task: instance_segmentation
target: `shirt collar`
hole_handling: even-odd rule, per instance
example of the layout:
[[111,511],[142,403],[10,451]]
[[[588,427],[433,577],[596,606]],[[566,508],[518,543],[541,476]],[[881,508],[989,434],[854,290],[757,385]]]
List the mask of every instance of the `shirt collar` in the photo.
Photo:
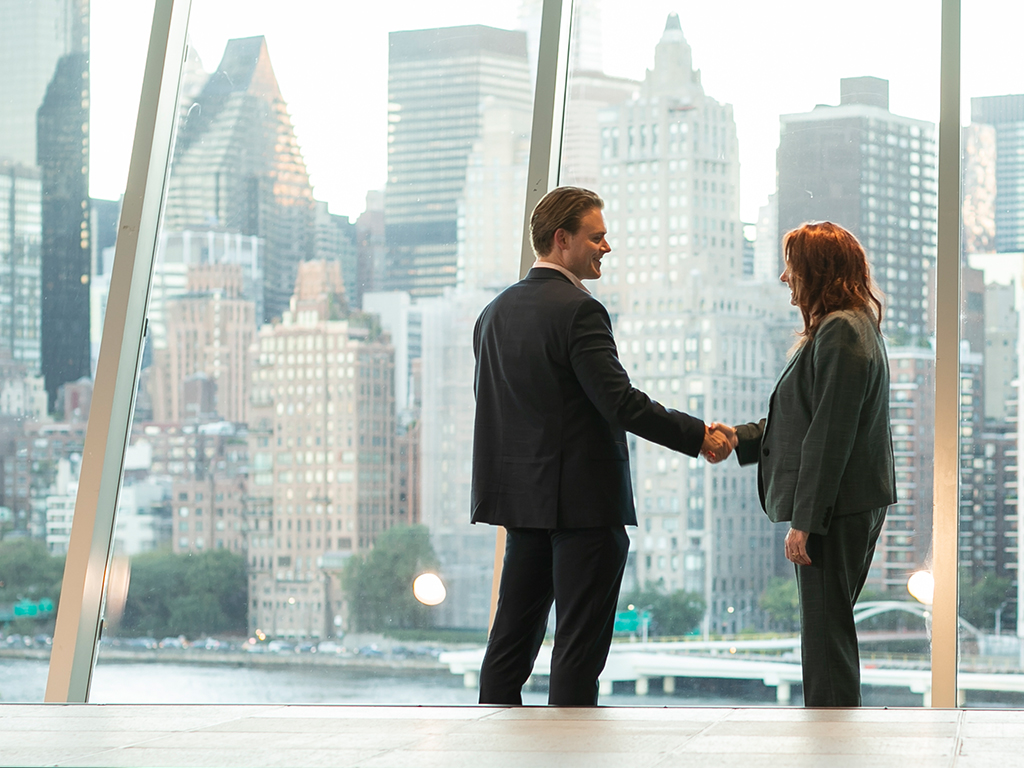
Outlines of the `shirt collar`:
[[537,258],[531,268],[544,268],[556,270],[566,276],[575,286],[589,295],[592,293],[586,288],[578,277],[562,266],[551,262],[546,262]]

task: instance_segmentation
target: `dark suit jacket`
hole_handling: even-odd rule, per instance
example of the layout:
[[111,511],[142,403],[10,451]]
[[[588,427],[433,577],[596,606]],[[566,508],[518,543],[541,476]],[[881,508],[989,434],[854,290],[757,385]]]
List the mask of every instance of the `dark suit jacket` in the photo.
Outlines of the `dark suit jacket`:
[[824,535],[833,517],[884,507],[896,502],[894,468],[889,413],[889,369],[884,343],[869,314],[864,310],[835,312],[827,317],[813,338],[794,354],[778,381],[770,399],[767,420],[737,427],[739,442],[736,452],[740,464],[758,463],[758,488],[762,506],[773,522],[790,521],[795,529]]
[[603,305],[553,268],[533,268],[524,279],[502,292],[482,311],[474,330],[476,412],[472,480],[472,521],[506,526],[551,529],[636,524],[625,430],[672,449],[696,456],[704,440],[704,423],[684,413],[667,409],[630,385],[629,378],[618,359],[609,316]]

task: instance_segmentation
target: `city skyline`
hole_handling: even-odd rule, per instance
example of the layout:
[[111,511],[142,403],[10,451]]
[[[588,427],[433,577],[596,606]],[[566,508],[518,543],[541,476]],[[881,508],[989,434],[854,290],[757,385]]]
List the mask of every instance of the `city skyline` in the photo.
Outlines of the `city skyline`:
[[[391,35],[393,69],[388,89],[391,113],[385,144],[391,147],[391,201],[385,193],[379,229],[384,250],[373,252],[393,268],[396,255],[385,250],[397,244],[412,246],[427,245],[448,258],[457,253],[462,276],[440,287],[445,291],[431,303],[417,303],[411,312],[396,311],[410,327],[390,330],[386,319],[363,313],[342,295],[353,286],[342,286],[342,273],[364,275],[369,264],[360,263],[351,222],[323,220],[318,246],[333,268],[329,306],[316,316],[332,330],[323,338],[326,350],[344,321],[349,342],[357,345],[383,331],[380,342],[393,361],[372,367],[375,376],[391,381],[401,360],[401,386],[374,389],[358,433],[382,451],[358,452],[349,457],[316,459],[320,452],[303,451],[304,463],[344,463],[343,476],[352,471],[358,494],[376,494],[353,513],[357,538],[344,548],[307,535],[302,556],[303,580],[320,580],[319,569],[340,563],[343,555],[371,547],[375,534],[388,525],[394,510],[409,509],[407,521],[417,518],[430,525],[436,553],[453,587],[456,568],[460,573],[462,598],[454,587],[448,605],[453,626],[482,626],[487,610],[486,574],[492,562],[493,546],[464,532],[468,432],[466,414],[470,414],[472,357],[466,344],[475,314],[487,299],[486,291],[497,290],[515,280],[514,265],[520,237],[496,237],[501,232],[516,232],[516,192],[525,185],[525,176],[516,173],[527,165],[522,146],[527,103],[523,85],[525,36],[521,33],[469,24],[452,29],[435,27]],[[790,342],[789,331],[799,325],[793,309],[785,302],[784,289],[768,274],[761,275],[762,283],[740,283],[740,291],[755,289],[758,295],[737,297],[737,284],[745,277],[741,175],[744,141],[734,106],[706,84],[715,80],[700,69],[700,53],[687,35],[687,24],[674,13],[654,25],[663,35],[642,83],[591,72],[571,82],[569,102],[576,96],[587,102],[587,108],[566,119],[566,151],[571,150],[581,180],[606,196],[610,240],[615,251],[607,260],[607,275],[594,291],[607,303],[619,333],[623,364],[637,377],[637,385],[672,407],[680,407],[705,418],[744,421],[764,413],[768,389]],[[232,293],[243,291],[247,279],[254,280],[258,265],[265,270],[273,266],[274,211],[268,196],[259,206],[249,208],[260,192],[257,179],[278,194],[294,186],[298,191],[286,205],[300,214],[278,226],[278,240],[285,245],[309,242],[318,226],[312,214],[312,189],[297,133],[292,133],[292,95],[274,76],[279,67],[270,65],[270,43],[262,36],[231,39],[224,48],[222,69],[202,85],[195,58],[190,60],[179,114],[185,117],[185,108],[194,105],[178,135],[162,236],[180,234],[183,254],[188,242],[195,246],[195,264],[213,263],[222,235],[241,235],[259,239],[233,245],[241,262],[249,259],[254,267],[231,277]],[[282,524],[292,514],[319,515],[316,504],[298,506],[281,500],[299,476],[290,474],[293,456],[290,450],[271,451],[271,439],[287,450],[281,440],[319,441],[321,436],[294,434],[298,425],[308,432],[316,428],[320,420],[286,419],[272,426],[268,407],[301,407],[291,398],[323,393],[319,382],[293,393],[291,384],[270,385],[271,381],[330,379],[332,369],[310,355],[297,355],[301,369],[294,369],[291,354],[283,360],[278,337],[308,336],[306,310],[294,305],[276,326],[270,322],[279,312],[247,306],[244,322],[249,331],[236,334],[224,313],[229,306],[215,295],[174,298],[177,288],[184,292],[190,257],[181,259],[180,269],[170,270],[166,257],[154,277],[154,299],[162,290],[162,300],[150,305],[153,318],[150,353],[156,365],[144,364],[151,402],[137,409],[138,422],[229,420],[239,423],[247,421],[252,463],[245,514],[252,523]],[[634,536],[636,582],[657,581],[665,589],[686,588],[701,592],[708,603],[710,627],[739,629],[764,620],[755,606],[778,553],[764,519],[755,513],[751,479],[734,466],[712,469],[655,453],[649,445],[634,441],[635,477],[643,529]],[[912,176],[931,179],[935,156],[908,133],[906,151],[922,155],[905,168],[898,165],[895,147],[903,140],[893,132],[891,142],[876,141],[868,132],[862,151],[884,150],[890,175],[886,195],[893,198],[902,186],[914,187]],[[452,51],[467,48],[475,34],[515,40],[515,61],[493,61],[482,55],[455,73],[449,70]],[[966,433],[963,456],[980,456],[977,451],[990,449],[1008,455],[1009,415],[1000,426],[980,421],[981,398],[974,398],[962,415],[966,426],[992,435],[985,447]],[[400,506],[399,480],[394,476],[397,444],[402,434],[409,434],[410,466],[423,467],[407,477],[423,500],[421,517],[412,505]],[[931,441],[928,402],[910,399],[902,404],[904,434]],[[49,502],[41,499],[45,479],[25,474],[25,482],[33,482],[25,511],[37,530],[40,512],[46,515]],[[265,561],[251,560],[251,567],[270,574],[281,556],[290,562],[290,542],[263,543]],[[237,158],[267,158],[267,136],[276,136],[274,155],[287,155],[274,174],[261,176],[260,163],[247,167]],[[260,354],[271,354],[271,339],[278,358],[262,360],[258,369],[245,372],[244,349],[255,332],[260,336]],[[992,543],[986,529],[976,529],[984,566],[1009,549]],[[159,379],[160,336],[181,339],[179,346],[168,345],[169,355],[181,358]],[[496,86],[489,92],[452,87],[477,69]],[[995,476],[1010,478],[1008,461],[996,470],[976,473],[970,480],[981,493]],[[396,39],[422,39],[411,48],[427,50],[431,55],[404,61]],[[317,84],[327,100],[358,108],[359,101],[345,101],[345,88],[326,87],[322,81]],[[839,99],[831,99],[832,105],[782,116],[783,128],[796,117],[835,113]],[[984,506],[980,497],[975,521],[1004,520],[1008,512]],[[892,553],[909,556],[907,528],[893,534]],[[258,418],[229,403],[248,397],[265,412]],[[833,206],[801,212],[798,218],[844,215]],[[199,547],[206,544],[210,521],[201,521],[205,527],[188,528]],[[199,522],[193,511],[183,515],[179,508],[178,533]],[[981,387],[985,361],[976,354],[970,374]],[[409,225],[403,242],[382,227],[397,222]],[[321,610],[330,601],[339,610],[338,599],[321,590],[313,601]],[[907,214],[923,219],[921,230],[934,223],[934,208]],[[412,354],[413,314],[418,316],[421,350]],[[832,149],[860,145],[841,135],[825,143]],[[329,497],[309,487],[296,489],[308,502]],[[870,173],[855,179],[861,194],[872,194]],[[926,567],[925,550],[913,554],[907,565]],[[928,274],[920,271],[912,276],[917,297]],[[877,78],[840,78],[842,84],[871,81],[878,85],[887,82]],[[212,284],[202,283],[189,293],[215,294]],[[301,248],[302,271],[312,264],[309,248]],[[905,468],[925,455],[907,449]],[[332,427],[340,422],[324,421],[326,445],[330,446]],[[899,116],[909,131],[925,121]],[[272,280],[277,291],[289,291],[289,279]],[[777,172],[782,179],[787,154],[779,151]],[[353,408],[368,389],[357,396],[349,389],[345,396]],[[398,413],[394,399],[407,386],[400,399],[410,412]],[[865,245],[873,252],[871,221],[869,214]],[[747,536],[743,553],[735,545],[734,533]],[[404,336],[409,347],[401,351],[388,346]],[[307,486],[316,477],[317,470],[308,469],[302,475]],[[248,378],[254,386],[248,393],[235,386]],[[286,571],[272,579],[284,583],[294,580]],[[889,105],[887,99],[865,105],[877,110]],[[439,120],[447,111],[458,112],[458,120]],[[203,232],[209,225],[218,225],[231,232]],[[851,171],[857,163],[842,159],[837,165]],[[430,229],[440,222],[446,226],[440,238]],[[927,363],[921,363],[923,373],[907,372],[908,377],[927,376]],[[312,287],[326,281],[310,276],[304,283]],[[313,624],[288,628],[295,632],[312,631]],[[892,260],[894,274],[886,277],[905,282]],[[919,229],[890,219],[892,227]],[[68,418],[68,391],[64,392],[64,418]],[[428,75],[431,65],[440,72],[433,82]],[[780,191],[778,216],[785,206],[785,195]],[[829,195],[815,191],[814,201],[827,200]],[[924,415],[919,419],[907,405],[908,401]],[[930,265],[921,262],[909,266],[924,271]],[[309,518],[303,532],[313,534],[309,524],[318,518]],[[796,197],[810,185],[799,182]],[[437,97],[424,85],[439,86]],[[418,431],[400,431],[413,423]],[[331,622],[318,631],[330,633]],[[413,285],[398,286],[415,293]],[[999,370],[1009,369],[1008,357]],[[269,423],[254,426],[264,416]]]
[[[682,8],[676,1],[656,0],[637,6],[605,1],[601,4],[604,69],[607,74],[641,81],[645,67],[653,66],[653,51],[667,14],[679,10],[683,31],[694,50],[695,66],[705,72],[706,86],[735,108],[740,148],[742,220],[752,222],[774,188],[774,158],[780,114],[808,111],[820,103],[839,104],[838,79],[868,75],[890,80],[893,114],[938,122],[938,45],[939,13],[923,14],[915,4],[877,4],[877,13],[862,5],[857,15],[842,15],[843,37],[821,34],[829,20],[818,5],[802,0],[791,4],[789,12],[744,0]],[[409,2],[328,12],[317,8],[317,24],[309,24],[299,2],[292,14],[281,16],[271,2],[253,3],[241,20],[226,0],[206,0],[193,3],[190,37],[206,66],[213,67],[229,38],[266,34],[283,92],[287,93],[301,149],[306,157],[317,198],[328,201],[332,212],[357,217],[368,190],[382,189],[386,176],[386,125],[387,34],[396,30],[475,24],[516,29],[519,0],[484,4],[450,3],[434,10]],[[92,9],[98,36],[93,47],[93,196],[116,199],[125,184],[150,12],[112,0],[93,0]],[[1017,91],[1009,36],[1024,8],[1005,8],[989,0],[973,6],[963,19],[963,123],[969,122],[969,97]],[[346,85],[337,100],[320,98],[317,73],[327,71]],[[351,46],[339,46],[351,27],[361,30]],[[344,119],[353,103],[370,119]],[[721,18],[747,18],[743,25],[721,24]],[[1003,23],[993,26],[982,23],[997,12]],[[909,39],[904,31],[917,30]]]

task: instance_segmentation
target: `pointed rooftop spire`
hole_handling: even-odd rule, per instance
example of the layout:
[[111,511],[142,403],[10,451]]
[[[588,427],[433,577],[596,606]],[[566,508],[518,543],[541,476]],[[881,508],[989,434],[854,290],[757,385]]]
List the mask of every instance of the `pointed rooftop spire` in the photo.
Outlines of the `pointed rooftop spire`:
[[670,13],[666,21],[665,32],[674,31],[682,31],[678,13]]

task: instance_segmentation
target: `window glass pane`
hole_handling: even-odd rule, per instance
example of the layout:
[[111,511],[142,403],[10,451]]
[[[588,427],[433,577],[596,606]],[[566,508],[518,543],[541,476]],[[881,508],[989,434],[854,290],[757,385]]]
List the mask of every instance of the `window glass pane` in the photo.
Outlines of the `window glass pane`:
[[[534,60],[514,2],[427,5],[403,1],[382,4],[256,3],[239,16],[237,2],[194,0],[177,130],[151,297],[147,343],[119,514],[136,524],[124,612],[102,642],[91,695],[96,702],[474,702],[473,676],[438,659],[443,651],[482,648],[488,619],[495,531],[469,525],[469,467],[472,433],[472,325],[482,305],[518,276],[531,121]],[[448,596],[432,608],[413,599],[412,578],[427,571],[437,574]]]
[[[124,190],[132,128],[137,111],[141,71],[112,65],[112,59],[144,52],[153,3],[139,3],[114,15],[105,3],[5,0],[0,3],[0,464],[3,478],[0,494],[0,671],[3,701],[42,701],[53,627],[76,498],[102,311],[95,301],[94,286],[104,280],[112,258],[120,196]],[[119,527],[115,536],[121,541],[127,532]]]
[[[928,566],[931,532],[934,363],[931,305],[936,225],[936,121],[938,116],[939,2],[909,7],[869,1],[854,15],[803,1],[759,5],[739,2],[691,5],[678,15],[666,3],[579,3],[559,181],[593,188],[603,196],[611,249],[594,290],[612,313],[620,356],[636,385],[666,405],[733,425],[764,418],[772,391],[803,325],[780,278],[782,235],[807,221],[832,220],[855,234],[865,248],[874,278],[888,299],[883,327],[888,358],[897,493],[866,573],[857,613],[865,704],[920,705],[931,678],[926,609],[907,593],[908,576]],[[693,641],[675,651],[697,657],[686,685],[667,674],[667,686],[626,683],[605,702],[708,703],[803,702],[798,645],[800,619],[793,567],[782,554],[786,524],[772,525],[759,508],[757,470],[731,461],[714,467],[637,440],[630,445],[641,526],[631,531],[632,546],[621,608],[650,604],[650,634]],[[755,664],[744,685],[713,680],[722,649],[737,661],[782,664],[779,686],[766,686]],[[905,683],[888,684],[891,669],[907,670]],[[623,625],[622,643],[641,632]],[[797,471],[808,456],[793,455],[791,470]]]
[[1003,49],[1010,39],[1006,27],[1024,19],[1020,10],[989,2],[976,2],[964,5],[962,84],[963,107],[962,158],[963,208],[961,291],[962,295],[960,427],[960,515],[959,532],[960,698],[966,706],[1020,707],[1024,699],[1016,684],[995,691],[978,684],[978,672],[1019,672],[1021,661],[1019,626],[1018,466],[1020,377],[1019,356],[1022,271],[1021,254],[1024,250],[1024,205],[1019,191],[1022,179],[1018,158],[1024,135],[1024,79],[1019,63],[1005,56]]

